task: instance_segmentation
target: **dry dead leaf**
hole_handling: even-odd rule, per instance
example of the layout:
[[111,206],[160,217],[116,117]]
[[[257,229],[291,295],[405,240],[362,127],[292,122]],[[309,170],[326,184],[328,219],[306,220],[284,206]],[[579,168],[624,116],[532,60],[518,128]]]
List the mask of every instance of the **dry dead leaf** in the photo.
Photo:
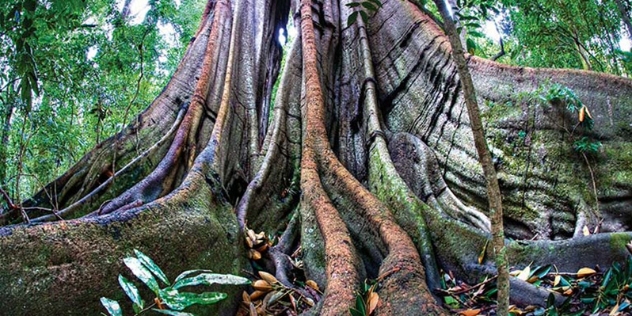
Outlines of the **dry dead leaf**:
[[251,303],[250,297],[246,291],[243,291],[242,295],[242,299],[245,304],[247,305]]
[[258,316],[257,310],[256,309],[253,303],[250,303],[249,308],[249,316]]
[[252,285],[255,290],[264,292],[268,292],[272,290],[272,288],[271,284],[264,280],[256,280]]
[[480,309],[470,309],[463,311],[459,312],[459,315],[464,316],[474,316],[479,315],[480,311]]
[[317,291],[319,291],[319,288],[316,282],[312,280],[307,280],[305,284],[311,288]]
[[512,315],[516,315],[520,316],[526,314],[526,312],[519,308],[514,305],[510,305],[508,309],[508,313],[509,311]]
[[485,258],[486,251],[488,244],[489,240],[486,240],[486,241],[483,248],[478,257],[478,264],[482,264]]
[[379,297],[377,293],[373,292],[371,292],[368,297],[367,301],[368,311],[368,315],[371,315],[377,306],[377,305],[379,301]]
[[632,254],[632,240],[626,244],[626,247],[628,251]]
[[248,253],[248,254],[249,259],[256,260],[254,261],[260,260],[262,256],[261,253],[253,249],[250,249]]
[[590,234],[590,232],[587,226],[585,224],[582,230],[584,236],[589,236]]
[[311,307],[313,307],[315,303],[314,302],[311,298],[304,298],[304,301]]
[[267,292],[259,291],[255,291],[251,294],[250,295],[250,299],[251,301],[255,301],[261,298],[262,297],[264,297]]
[[584,110],[585,110],[587,116],[591,119],[592,119],[592,115],[590,113],[588,109],[588,107],[584,106]]
[[609,314],[609,316],[615,316],[619,314],[618,311],[619,307],[619,303],[617,301],[617,303],[612,309]]
[[253,242],[256,241],[257,237],[255,233],[252,229],[248,229],[247,231],[247,235]]
[[264,271],[259,271],[259,276],[264,280],[271,284],[279,283],[278,282],[278,280],[271,274]]
[[528,266],[519,273],[521,274],[518,274],[517,278],[523,281],[527,281],[529,277],[531,271],[530,270],[530,266]]
[[593,269],[585,267],[578,270],[577,275],[578,278],[582,278],[588,276],[589,276],[596,273],[597,272]]
[[583,122],[585,117],[585,108],[587,107],[583,106],[584,107],[580,108],[579,112],[579,116],[578,118],[579,122]]
[[558,285],[561,280],[561,276],[560,275],[556,275],[554,279],[553,286],[554,287]]

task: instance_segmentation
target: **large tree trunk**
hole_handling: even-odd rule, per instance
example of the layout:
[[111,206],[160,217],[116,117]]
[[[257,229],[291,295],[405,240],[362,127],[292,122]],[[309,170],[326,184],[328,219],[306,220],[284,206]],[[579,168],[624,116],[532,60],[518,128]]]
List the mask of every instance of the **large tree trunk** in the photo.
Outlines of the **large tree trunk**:
[[[223,0],[209,2],[198,31],[173,78],[158,98],[123,132],[103,142],[66,173],[23,204],[28,211],[31,223],[20,223],[20,211],[9,211],[0,219],[13,224],[0,228],[0,310],[9,314],[92,314],[100,309],[98,297],[122,298],[115,276],[124,270],[120,260],[135,247],[153,256],[170,277],[185,269],[202,268],[217,272],[241,274],[248,266],[242,239],[244,227],[282,233],[281,242],[267,253],[263,263],[283,282],[287,282],[288,256],[300,246],[306,274],[324,289],[323,299],[310,312],[326,315],[347,313],[364,278],[382,277],[377,315],[447,313],[431,294],[438,285],[440,268],[469,281],[495,272],[491,251],[481,265],[476,260],[490,236],[484,180],[478,162],[456,69],[447,40],[436,24],[413,4],[397,0],[383,1],[384,7],[366,24],[345,25],[350,11],[345,1]],[[497,165],[504,201],[508,255],[512,265],[555,264],[562,272],[598,264],[603,268],[629,255],[624,244],[631,240],[632,162],[629,135],[632,116],[632,82],[622,78],[582,71],[515,68],[472,57],[468,61],[484,116],[489,143]],[[596,204],[586,163],[572,148],[573,143],[566,129],[575,119],[561,108],[542,104],[532,93],[541,85],[555,82],[572,88],[592,111],[596,128],[591,135],[603,142],[603,152],[590,159],[600,204]],[[278,72],[281,50],[276,38],[290,11],[301,34],[290,51],[277,94],[272,120],[265,125],[272,81]],[[238,297],[216,307],[228,315],[235,311]],[[598,226],[602,234],[580,237],[584,225],[593,230]]]

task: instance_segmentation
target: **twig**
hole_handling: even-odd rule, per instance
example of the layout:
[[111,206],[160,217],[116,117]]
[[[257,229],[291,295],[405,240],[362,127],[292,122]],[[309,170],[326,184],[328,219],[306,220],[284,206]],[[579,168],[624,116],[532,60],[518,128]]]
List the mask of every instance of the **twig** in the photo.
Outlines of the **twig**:
[[596,182],[594,176],[594,174],[589,161],[585,153],[583,152],[582,151],[582,155],[585,160],[590,173],[593,189],[593,193],[594,193],[597,211],[598,213],[599,209],[599,203],[597,191]]

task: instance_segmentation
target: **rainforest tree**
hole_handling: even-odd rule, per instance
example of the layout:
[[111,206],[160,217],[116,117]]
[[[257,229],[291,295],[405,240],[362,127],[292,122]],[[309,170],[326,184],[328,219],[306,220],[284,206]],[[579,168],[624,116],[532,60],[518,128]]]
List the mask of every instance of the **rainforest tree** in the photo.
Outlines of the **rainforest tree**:
[[[96,146],[65,173],[28,200],[7,202],[1,218],[8,224],[0,229],[0,308],[10,314],[93,313],[100,308],[97,297],[121,298],[114,276],[124,272],[120,260],[135,248],[152,255],[169,276],[185,269],[204,268],[215,272],[241,274],[248,266],[244,236],[245,227],[278,235],[278,241],[257,263],[290,287],[292,268],[298,263],[325,293],[311,312],[325,315],[346,314],[355,302],[355,293],[364,279],[381,277],[377,314],[447,314],[432,292],[439,284],[440,270],[449,271],[467,281],[496,273],[492,251],[485,246],[491,237],[484,176],[477,159],[459,78],[447,37],[432,17],[413,2],[389,0],[366,22],[346,23],[354,10],[347,1],[208,1],[197,31],[172,78],[157,98],[122,131]],[[467,55],[503,197],[506,249],[511,265],[554,264],[562,271],[575,271],[584,265],[605,267],[628,256],[632,183],[630,128],[632,113],[632,83],[628,79],[586,71],[513,67]],[[276,39],[290,16],[300,32],[280,70],[282,49]],[[542,304],[546,296],[532,286],[513,280],[513,301]],[[570,88],[590,111],[592,129],[569,110],[570,99],[558,96]],[[224,314],[234,314],[239,297],[218,306]],[[578,150],[581,140],[603,144],[587,154]],[[268,109],[276,76],[280,79],[273,109]]]

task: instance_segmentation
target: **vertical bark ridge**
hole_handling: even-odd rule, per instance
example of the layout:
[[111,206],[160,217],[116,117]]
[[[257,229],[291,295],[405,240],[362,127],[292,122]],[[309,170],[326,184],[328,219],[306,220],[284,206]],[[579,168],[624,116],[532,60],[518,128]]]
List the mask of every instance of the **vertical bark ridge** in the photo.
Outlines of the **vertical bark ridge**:
[[[299,190],[299,171],[296,167],[300,162],[300,120],[300,85],[292,85],[293,80],[301,80],[301,56],[300,41],[295,41],[289,53],[289,58],[278,89],[272,125],[262,147],[266,149],[265,155],[258,164],[258,171],[248,185],[237,207],[237,218],[243,229],[247,221],[250,227],[267,231],[277,230],[286,220],[287,213]],[[275,228],[264,224],[271,217],[276,218],[270,223],[275,223]]]
[[346,314],[355,302],[354,290],[358,288],[360,280],[356,268],[359,264],[355,250],[345,223],[323,189],[321,183],[316,151],[322,148],[323,143],[322,135],[326,135],[324,127],[324,103],[318,66],[318,55],[312,17],[312,2],[308,0],[302,0],[300,9],[301,15],[301,31],[303,47],[303,66],[305,94],[304,101],[304,134],[301,163],[301,188],[304,195],[301,202],[302,214],[309,211],[314,213],[324,244],[326,281],[327,283],[320,311],[321,315],[335,315]]

